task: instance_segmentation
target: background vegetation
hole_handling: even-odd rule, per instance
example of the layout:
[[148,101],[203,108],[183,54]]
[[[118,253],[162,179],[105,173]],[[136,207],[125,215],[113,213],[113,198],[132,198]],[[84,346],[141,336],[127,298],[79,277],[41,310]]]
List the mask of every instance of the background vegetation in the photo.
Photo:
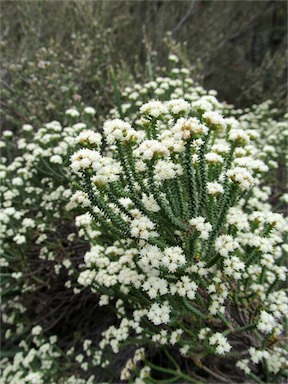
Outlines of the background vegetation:
[[[156,1],[26,1],[2,1],[1,24],[1,75],[3,91],[1,104],[7,119],[15,118],[30,120],[35,116],[48,119],[56,118],[61,104],[66,106],[73,101],[71,93],[78,94],[84,102],[93,105],[97,102],[99,113],[113,105],[111,89],[107,84],[113,68],[121,85],[129,85],[132,76],[139,80],[151,75],[146,69],[147,60],[156,67],[166,66],[168,49],[178,54],[185,65],[195,66],[195,79],[201,80],[207,89],[217,89],[221,98],[240,107],[244,107],[269,99],[277,100],[277,107],[284,111],[286,107],[287,37],[287,3],[283,1]],[[43,68],[43,61],[49,61],[49,71]]]
[[[21,1],[1,1],[1,118],[2,130],[10,129],[14,133],[13,142],[22,137],[21,128],[23,124],[32,124],[35,130],[52,120],[58,120],[62,122],[65,110],[71,107],[82,108],[86,105],[97,109],[93,127],[99,128],[110,109],[120,102],[120,91],[138,82],[142,84],[162,74],[162,70],[170,65],[167,58],[169,53],[176,54],[183,65],[191,70],[194,80],[208,89],[217,89],[220,98],[242,109],[271,98],[278,109],[273,115],[286,113],[287,33],[287,3],[283,1],[121,1],[81,1],[45,1],[25,0]],[[88,246],[84,241],[76,244],[66,242],[67,235],[78,232],[73,224],[74,214],[60,212],[61,221],[57,216],[49,222],[54,228],[50,235],[48,248],[56,253],[61,249],[61,255],[55,260],[40,261],[38,257],[39,247],[35,243],[36,234],[31,230],[24,269],[20,261],[13,262],[14,272],[23,271],[26,285],[33,284],[35,291],[23,293],[20,302],[28,309],[21,318],[24,334],[31,325],[41,324],[45,336],[57,335],[60,347],[64,350],[73,346],[80,349],[81,342],[88,337],[98,340],[103,329],[115,322],[115,316],[105,308],[98,306],[98,295],[88,290],[75,295],[73,291],[65,290],[67,272],[55,273],[54,266],[70,257],[76,270]],[[96,381],[113,380],[113,374],[121,368],[131,351],[127,350],[114,361],[115,370],[103,370],[96,374]],[[18,342],[17,337],[4,343],[2,356],[13,356]],[[269,175],[274,196],[282,194],[284,186],[274,186],[279,173]],[[5,292],[14,299],[19,293],[19,288],[10,286]],[[281,178],[285,180],[285,165],[279,161]],[[63,182],[55,179],[55,185],[50,186],[51,192]],[[74,374],[78,367],[71,365],[69,374]],[[56,244],[55,235],[64,241]],[[41,209],[45,218],[45,202]],[[13,155],[18,151],[11,145]],[[40,166],[48,172],[44,163]],[[34,212],[38,209],[35,203]]]

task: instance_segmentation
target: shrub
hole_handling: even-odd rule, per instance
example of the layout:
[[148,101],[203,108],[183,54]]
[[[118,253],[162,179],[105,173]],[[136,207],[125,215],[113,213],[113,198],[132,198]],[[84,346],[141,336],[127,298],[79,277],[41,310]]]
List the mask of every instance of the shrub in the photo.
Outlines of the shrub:
[[[172,99],[167,102],[153,100],[141,106],[138,123],[143,129],[136,130],[126,121],[118,119],[109,120],[104,124],[103,133],[105,145],[102,151],[90,139],[91,132],[83,132],[78,139],[82,147],[71,156],[71,169],[80,179],[74,197],[87,213],[81,219],[88,236],[91,231],[98,236],[90,240],[91,248],[84,256],[85,266],[78,279],[80,284],[102,294],[100,303],[114,306],[120,322],[108,328],[99,344],[99,353],[106,360],[106,352],[111,351],[116,354],[127,345],[135,345],[135,355],[128,360],[121,373],[120,379],[141,382],[153,382],[161,377],[163,381],[179,381],[197,382],[200,375],[205,381],[205,373],[222,381],[240,370],[253,380],[275,381],[285,372],[286,350],[281,338],[284,331],[283,320],[287,314],[287,298],[281,283],[285,278],[283,234],[288,230],[283,216],[271,211],[271,205],[259,203],[268,197],[266,187],[261,188],[261,173],[268,171],[268,166],[258,158],[264,154],[250,142],[256,137],[254,130],[240,128],[240,123],[233,117],[223,117],[216,109],[221,106],[214,97],[205,96],[189,103],[183,99]],[[219,366],[217,372],[210,370],[212,364]]]
[[[271,191],[270,167],[282,165],[285,148],[286,122],[274,120],[268,103],[243,111],[218,101],[214,90],[207,92],[190,79],[188,70],[175,68],[175,57],[171,56],[171,71],[145,84],[132,86],[118,96],[118,108],[111,111],[103,127],[103,138],[95,127],[94,110],[81,105],[59,114],[59,120],[41,126],[40,130],[26,124],[15,145],[10,131],[4,131],[2,140],[1,191],[3,196],[1,245],[3,333],[5,337],[1,353],[4,383],[88,383],[120,380],[153,382],[174,380],[178,382],[243,381],[246,373],[252,381],[277,382],[285,375],[285,349],[282,339],[287,313],[287,299],[283,288],[286,270],[283,265],[287,249],[283,238],[288,226],[281,215],[273,212],[269,202]],[[273,203],[281,200],[273,191]],[[72,171],[68,170],[70,156]]]

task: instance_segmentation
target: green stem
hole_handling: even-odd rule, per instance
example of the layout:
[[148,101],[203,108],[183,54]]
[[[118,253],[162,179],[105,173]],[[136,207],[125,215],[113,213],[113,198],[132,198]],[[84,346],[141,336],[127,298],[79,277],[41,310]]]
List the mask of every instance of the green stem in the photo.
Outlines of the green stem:
[[197,215],[198,207],[198,196],[196,188],[195,169],[194,170],[193,159],[193,153],[191,145],[193,143],[189,140],[186,145],[183,161],[185,170],[186,170],[186,180],[185,180],[187,187],[189,199],[189,203],[190,213],[191,217],[195,217]]
[[180,221],[174,214],[171,208],[166,202],[162,195],[162,193],[158,186],[156,184],[154,180],[153,169],[151,165],[148,172],[149,178],[149,182],[154,198],[163,211],[164,213],[167,217],[172,223],[175,226],[179,229],[185,231],[187,231],[187,226]]
[[187,299],[183,299],[183,303],[186,308],[187,309],[202,319],[207,319],[207,316],[197,309],[190,304]]

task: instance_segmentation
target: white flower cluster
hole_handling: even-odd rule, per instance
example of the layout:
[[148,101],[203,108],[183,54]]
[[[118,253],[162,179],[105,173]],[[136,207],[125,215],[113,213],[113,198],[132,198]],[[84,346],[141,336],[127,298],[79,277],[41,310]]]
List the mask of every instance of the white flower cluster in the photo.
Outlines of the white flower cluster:
[[133,153],[136,157],[141,158],[145,161],[146,160],[152,160],[153,158],[166,157],[170,154],[167,148],[160,142],[156,140],[145,140],[139,145],[137,149],[135,149]]
[[99,162],[101,158],[101,154],[97,151],[88,149],[89,148],[85,148],[79,150],[71,156],[71,168],[73,172],[77,172],[81,170],[92,169],[97,169],[98,165]]
[[109,120],[104,123],[103,130],[107,144],[110,145],[119,142],[125,143],[126,142],[137,141],[138,137],[138,133],[132,128],[130,124],[119,119],[114,119],[109,121]]
[[[3,140],[0,144],[5,152],[0,168],[3,207],[0,212],[1,226],[1,266],[4,270],[4,291],[17,287],[19,298],[6,296],[1,307],[6,340],[26,332],[21,321],[26,309],[20,305],[22,292],[28,295],[43,290],[45,271],[55,279],[66,277],[65,290],[89,298],[88,291],[100,297],[99,306],[106,306],[107,314],[112,306],[118,320],[103,332],[95,352],[92,340],[84,336],[83,351],[76,347],[64,352],[81,378],[60,379],[59,384],[94,383],[94,377],[85,380],[92,366],[108,367],[112,350],[116,354],[127,347],[131,357],[131,344],[135,353],[124,365],[120,378],[138,383],[157,380],[155,358],[151,364],[151,352],[156,345],[169,359],[169,381],[189,381],[184,373],[186,359],[197,362],[197,375],[212,367],[214,354],[233,365],[229,352],[241,353],[245,358],[235,363],[239,370],[253,378],[259,373],[257,364],[263,363],[272,380],[284,373],[287,359],[283,339],[285,318],[288,311],[288,298],[282,283],[286,278],[287,269],[282,264],[288,247],[283,244],[287,223],[282,215],[272,213],[270,194],[275,190],[266,186],[262,173],[278,165],[279,156],[285,156],[280,147],[278,155],[277,136],[284,142],[286,125],[264,117],[268,110],[262,107],[262,112],[236,111],[230,106],[218,102],[213,91],[207,92],[187,77],[189,70],[172,68],[173,78],[158,77],[144,85],[137,84],[124,91],[121,118],[115,110],[103,128],[103,149],[101,135],[93,130],[94,109],[87,107],[81,114],[82,121],[74,124],[81,112],[72,107],[64,119],[74,125],[65,128],[57,121],[46,124],[33,134],[33,127],[25,125],[24,137],[17,141],[17,155],[11,163],[5,148],[12,144],[10,132],[3,132]],[[11,360],[2,359],[4,380],[14,383],[39,383],[52,382],[49,372],[53,370],[59,349],[40,340],[45,331],[36,326],[30,331],[31,347],[23,344],[18,348],[26,350]],[[77,208],[75,221],[76,229],[90,246],[78,239],[71,223],[74,213],[69,211]],[[71,156],[72,176],[66,165],[72,149],[76,144],[76,153]],[[28,256],[27,271],[20,268],[23,254]],[[68,186],[68,178],[72,179],[75,192]],[[43,262],[41,272],[32,269]],[[152,93],[154,101],[147,101]]]
[[173,136],[176,140],[181,140],[186,141],[193,138],[198,138],[198,137],[207,135],[209,128],[204,125],[195,117],[192,117],[187,119],[183,118],[178,119],[176,123],[172,128],[172,132]]
[[206,218],[200,216],[190,220],[189,222],[193,229],[194,227],[198,233],[199,231],[200,235],[199,238],[205,240],[207,240],[209,236],[209,234],[212,230],[212,226],[210,223],[206,222]]
[[183,174],[183,169],[181,165],[168,160],[158,160],[156,164],[154,170],[155,168],[155,180],[159,182],[166,180],[172,179]]
[[232,348],[230,344],[228,342],[226,337],[221,334],[221,333],[218,332],[209,337],[209,344],[213,346],[215,346],[216,353],[220,355],[224,355],[226,353],[230,352],[231,348]]
[[100,146],[102,141],[102,137],[101,134],[98,133],[91,130],[85,130],[80,133],[76,139],[79,144],[89,144],[93,146]]
[[228,170],[226,174],[231,181],[232,182],[238,184],[241,190],[248,190],[252,185],[254,180],[252,175],[251,174],[246,168],[240,167],[235,167],[234,169]]
[[218,237],[215,242],[215,249],[221,256],[226,257],[231,253],[235,251],[238,247],[239,249],[239,243],[230,235],[222,235]]
[[147,315],[148,319],[155,325],[166,324],[169,322],[171,309],[167,301],[162,304],[164,305],[159,305],[158,303],[154,303],[150,308]]
[[155,118],[157,118],[163,114],[167,113],[167,108],[164,103],[163,103],[159,101],[150,101],[150,102],[143,104],[140,109],[140,114],[144,115],[145,116],[149,116]]
[[137,238],[146,240],[150,237],[152,236],[153,237],[158,236],[156,232],[152,230],[155,229],[155,225],[149,218],[142,215],[140,216],[135,217],[131,223],[131,234],[132,236]]

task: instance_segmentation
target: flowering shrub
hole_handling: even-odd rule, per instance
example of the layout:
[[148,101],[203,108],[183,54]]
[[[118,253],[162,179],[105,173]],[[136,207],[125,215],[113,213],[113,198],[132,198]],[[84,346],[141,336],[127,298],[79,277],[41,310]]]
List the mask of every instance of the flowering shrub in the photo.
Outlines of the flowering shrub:
[[[3,131],[3,139],[0,143],[3,156],[0,167],[2,206],[0,213],[1,229],[1,294],[3,301],[1,305],[3,341],[1,352],[2,377],[5,383],[26,383],[45,384],[52,381],[74,383],[87,383],[73,376],[82,363],[80,358],[76,359],[82,348],[81,341],[74,354],[73,346],[77,341],[72,331],[65,343],[49,330],[57,331],[61,323],[66,324],[74,309],[76,299],[79,307],[91,299],[91,295],[79,296],[74,271],[80,262],[87,246],[83,241],[77,240],[74,222],[74,213],[66,209],[71,195],[69,163],[69,157],[73,152],[76,138],[84,129],[91,128],[95,109],[86,106],[81,113],[74,109],[66,110],[65,124],[55,121],[46,124],[37,131],[31,125],[25,124],[22,128],[22,137],[18,137],[10,131]],[[75,325],[70,321],[71,330],[76,330]],[[8,363],[8,357],[13,357],[13,364]],[[88,344],[85,350],[92,354]],[[92,314],[88,310],[88,318]],[[82,315],[84,322],[86,318]]]
[[[91,139],[93,132],[84,132],[77,138],[81,148],[71,156],[71,168],[78,178],[77,190],[72,198],[87,212],[80,218],[87,237],[92,233],[91,248],[84,256],[85,266],[78,279],[80,284],[102,294],[99,304],[115,306],[120,323],[107,328],[99,345],[99,353],[106,361],[106,352],[111,351],[116,354],[127,345],[136,345],[135,354],[122,369],[120,380],[133,380],[137,382],[155,382],[161,372],[163,381],[183,381],[196,382],[201,374],[208,374],[224,382],[227,363],[256,381],[274,382],[285,372],[286,350],[282,339],[284,330],[283,321],[287,315],[287,298],[281,284],[285,279],[286,268],[281,264],[287,247],[282,242],[287,225],[282,215],[272,212],[269,204],[260,204],[268,198],[267,188],[261,186],[261,173],[268,171],[268,166],[260,159],[261,151],[251,143],[256,133],[249,129],[243,129],[234,117],[223,117],[216,108],[221,106],[214,97],[205,96],[190,103],[182,99],[172,99],[168,102],[152,101],[140,106],[140,117],[135,121],[144,128],[136,130],[127,122],[118,118],[106,121],[103,128],[104,150],[100,150],[100,141]],[[221,369],[213,373],[208,366],[213,359]],[[156,350],[168,361],[156,364]]]
[[284,263],[287,248],[284,243],[287,224],[281,214],[273,213],[269,198],[278,203],[281,190],[275,193],[271,168],[283,167],[287,122],[273,120],[269,103],[241,111],[217,100],[215,91],[206,92],[202,87],[194,85],[187,69],[179,69],[172,66],[171,73],[144,84],[125,89],[117,109],[111,111],[103,127],[103,135],[95,130],[94,108],[81,106],[67,110],[62,123],[55,121],[44,125],[37,131],[29,124],[24,125],[21,138],[7,130],[2,133],[1,193],[3,202],[0,214],[1,226],[2,303],[4,343],[1,362],[3,382],[45,384],[49,382],[79,384],[109,381],[152,382],[161,381],[194,382],[251,380],[257,382],[277,382],[285,375],[286,353],[283,337],[287,311],[287,299],[284,288],[286,270]]

